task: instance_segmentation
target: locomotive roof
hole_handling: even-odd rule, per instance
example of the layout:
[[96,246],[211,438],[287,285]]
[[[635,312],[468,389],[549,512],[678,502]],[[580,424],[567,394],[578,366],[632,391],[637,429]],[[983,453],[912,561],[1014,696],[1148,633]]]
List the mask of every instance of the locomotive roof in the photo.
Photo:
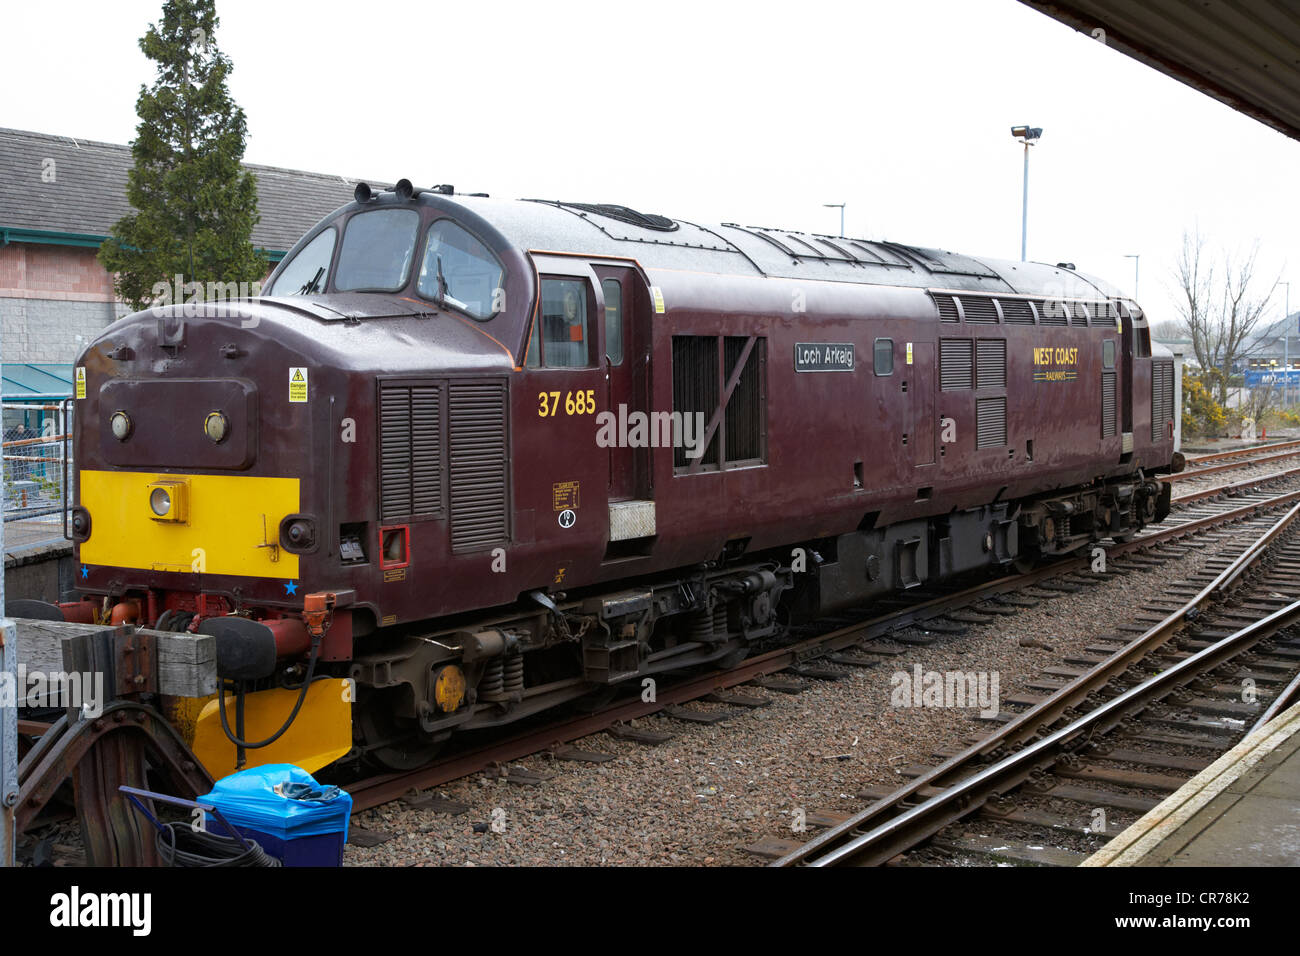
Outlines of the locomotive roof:
[[796,231],[734,224],[708,225],[642,214],[622,206],[536,200],[503,200],[474,196],[450,196],[428,192],[419,194],[416,201],[442,208],[454,216],[461,209],[494,228],[508,242],[524,251],[542,251],[633,258],[646,268],[1010,294],[1127,299],[1119,290],[1104,281],[1074,270],[1042,263],[980,258],[947,251],[888,242],[809,234]]

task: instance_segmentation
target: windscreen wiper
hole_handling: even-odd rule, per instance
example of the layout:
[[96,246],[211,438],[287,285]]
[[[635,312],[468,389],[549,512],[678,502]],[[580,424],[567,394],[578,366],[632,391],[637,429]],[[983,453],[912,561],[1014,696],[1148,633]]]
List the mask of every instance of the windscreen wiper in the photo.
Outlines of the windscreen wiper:
[[296,294],[303,295],[308,295],[319,291],[319,284],[325,271],[325,267],[320,267],[309,281],[300,288]]
[[448,286],[445,276],[443,272],[441,255],[438,255],[436,259],[437,265],[437,272],[436,277],[439,291],[438,300],[440,304],[445,306]]

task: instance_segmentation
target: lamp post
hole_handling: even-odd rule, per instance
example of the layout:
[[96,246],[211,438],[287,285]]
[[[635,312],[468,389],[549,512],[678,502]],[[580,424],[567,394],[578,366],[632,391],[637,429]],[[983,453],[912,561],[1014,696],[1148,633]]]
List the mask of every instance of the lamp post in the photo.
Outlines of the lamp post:
[[1140,254],[1125,254],[1125,258],[1133,258],[1135,261],[1135,276],[1134,299],[1136,301],[1138,300],[1139,284],[1139,274]]
[[840,226],[839,237],[844,239],[844,215],[845,203],[835,203],[831,204],[823,204],[824,208],[838,208],[840,211]]
[[1011,130],[1012,136],[1024,144],[1024,162],[1023,185],[1021,261],[1026,261],[1027,223],[1029,149],[1042,135],[1042,129],[1025,126],[1013,126]]
[[1279,282],[1280,285],[1286,286],[1284,320],[1284,380],[1283,403],[1284,408],[1289,407],[1290,387],[1289,341],[1290,335],[1289,286],[1289,282]]

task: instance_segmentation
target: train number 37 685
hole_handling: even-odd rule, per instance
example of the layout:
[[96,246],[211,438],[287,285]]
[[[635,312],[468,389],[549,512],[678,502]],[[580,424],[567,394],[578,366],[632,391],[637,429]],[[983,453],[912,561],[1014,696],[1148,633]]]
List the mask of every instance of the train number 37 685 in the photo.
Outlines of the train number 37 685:
[[[564,392],[563,414],[576,415],[593,414],[595,410],[595,389]],[[560,414],[560,391],[539,392],[539,404],[538,411],[539,417],[553,417]]]

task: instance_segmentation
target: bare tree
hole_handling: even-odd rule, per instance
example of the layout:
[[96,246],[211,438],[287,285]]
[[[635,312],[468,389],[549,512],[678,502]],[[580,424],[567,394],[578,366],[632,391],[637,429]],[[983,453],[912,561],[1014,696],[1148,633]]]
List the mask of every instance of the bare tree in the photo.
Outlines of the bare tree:
[[1273,279],[1265,293],[1260,291],[1262,283],[1256,275],[1257,242],[1245,256],[1225,252],[1217,258],[1205,249],[1205,241],[1198,231],[1190,234],[1184,231],[1182,247],[1174,269],[1178,290],[1177,310],[1182,331],[1190,340],[1198,364],[1207,371],[1215,370],[1213,377],[1220,404],[1227,402],[1228,382],[1234,366],[1248,351],[1247,347],[1276,290],[1278,279]]

